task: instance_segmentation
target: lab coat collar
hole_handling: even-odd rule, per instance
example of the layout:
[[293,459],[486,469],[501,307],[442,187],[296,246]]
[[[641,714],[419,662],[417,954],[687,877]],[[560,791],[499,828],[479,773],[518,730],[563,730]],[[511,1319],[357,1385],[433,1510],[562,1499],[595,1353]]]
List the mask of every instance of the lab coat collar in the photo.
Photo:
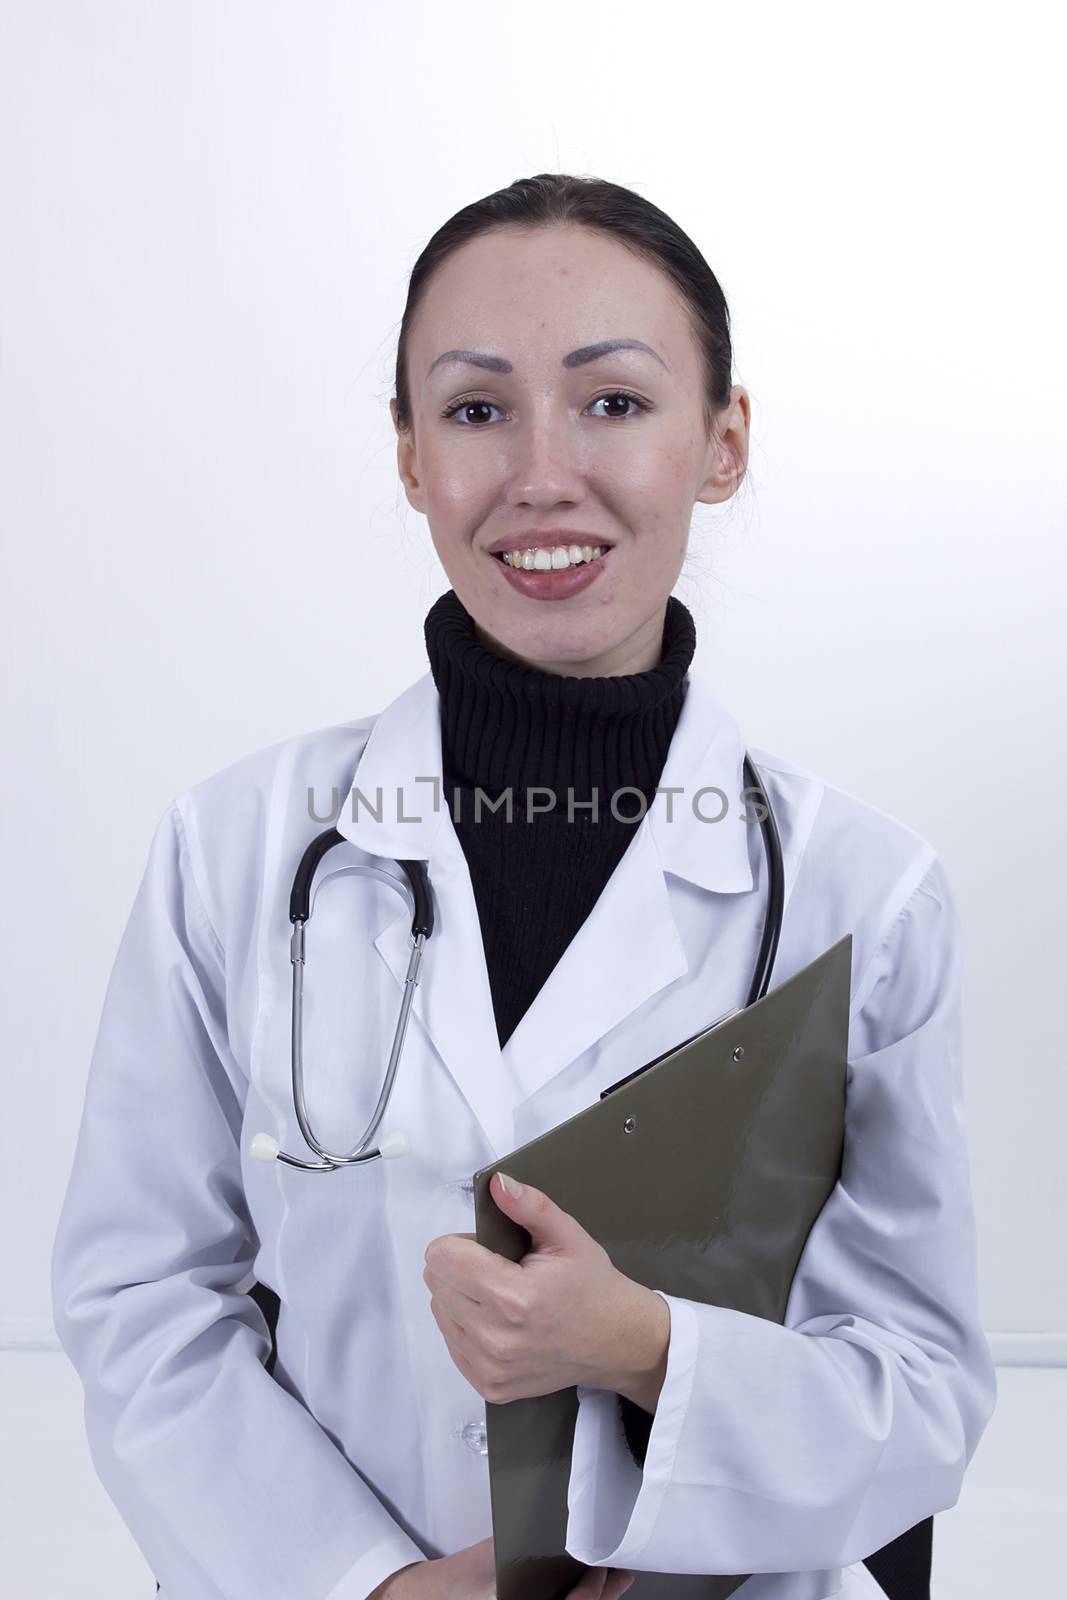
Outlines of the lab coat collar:
[[[745,747],[741,729],[715,698],[702,666],[694,663],[687,674],[687,689],[659,785],[660,791],[646,818],[663,869],[702,888],[719,893],[746,892],[754,886],[742,797]],[[668,792],[673,786],[683,791],[671,797]]]
[[335,824],[338,831],[361,850],[383,858],[430,860],[446,811],[442,787],[442,755],[439,699],[432,674],[428,671],[406,689],[376,717],[356,768],[350,775],[341,799],[341,813]]
[[[686,692],[659,785],[660,790],[680,789],[679,794],[657,793],[646,819],[662,869],[708,890],[723,893],[744,892],[754,887],[745,824],[741,819],[744,742],[738,725],[713,696],[705,671],[694,661],[686,676]],[[447,833],[454,834],[443,792],[440,701],[431,671],[427,671],[380,713],[373,724],[356,771],[350,774],[336,828],[364,852],[384,858],[432,860],[445,819]],[[714,822],[723,807],[722,795],[726,796],[726,815]]]
[[[467,864],[443,796],[440,708],[436,686],[429,671],[386,708],[374,722],[351,785],[374,809],[357,796],[355,820],[347,790],[336,827],[352,844],[373,856],[427,861],[436,919],[411,1008],[479,1121],[496,1158],[514,1147],[514,1111],[649,999],[688,970],[687,958],[672,911],[668,874],[717,893],[748,892],[754,884],[745,824],[740,819],[744,746],[739,728],[715,700],[701,670],[690,667],[685,695],[659,786],[683,791],[671,797],[659,792],[587,917],[505,1045],[499,1046],[477,908]],[[374,940],[401,988],[410,951],[410,910],[403,908]],[[729,807],[723,821],[704,821],[723,809],[719,795],[698,790],[721,789]]]

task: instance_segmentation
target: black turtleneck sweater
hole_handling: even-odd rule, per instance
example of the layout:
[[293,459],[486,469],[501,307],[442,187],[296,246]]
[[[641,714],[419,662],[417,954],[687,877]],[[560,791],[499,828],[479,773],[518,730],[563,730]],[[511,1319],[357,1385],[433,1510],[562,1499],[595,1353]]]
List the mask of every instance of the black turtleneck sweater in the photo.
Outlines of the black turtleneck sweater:
[[[443,794],[468,864],[478,910],[499,1039],[503,1047],[593,907],[631,839],[634,826],[654,798],[684,696],[684,680],[695,650],[695,624],[687,608],[673,595],[667,601],[660,664],[637,674],[585,678],[540,671],[497,655],[479,642],[472,618],[452,589],[436,600],[425,619],[424,632],[430,667],[441,701]],[[511,790],[512,821],[507,820],[506,804],[490,808]],[[568,790],[573,790],[573,820],[568,822]],[[596,822],[588,804],[595,794],[599,805]],[[476,816],[476,789],[486,796]]]
[[[423,630],[431,669],[441,702],[443,794],[468,864],[479,917],[499,1040],[503,1047],[593,907],[631,839],[633,827],[654,799],[685,693],[685,677],[695,650],[695,624],[687,608],[673,595],[667,601],[659,665],[638,674],[583,678],[540,671],[505,659],[481,645],[472,618],[452,589],[433,603]],[[652,1420],[646,1411],[620,1396],[624,1432],[634,1460],[643,1467]],[[494,810],[483,800],[476,814],[476,789],[494,803],[511,790],[511,822],[505,804]],[[573,820],[568,820],[568,790],[573,790]],[[598,818],[587,804],[596,795]]]

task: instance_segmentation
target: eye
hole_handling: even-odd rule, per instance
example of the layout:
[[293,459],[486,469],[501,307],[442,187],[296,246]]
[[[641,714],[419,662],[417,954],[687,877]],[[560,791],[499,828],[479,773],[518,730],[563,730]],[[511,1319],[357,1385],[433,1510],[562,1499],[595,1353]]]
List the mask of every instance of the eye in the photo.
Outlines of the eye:
[[[501,410],[493,403],[476,396],[462,398],[453,403],[441,412],[442,419],[447,420],[463,412],[481,410]],[[596,405],[602,401],[621,400],[631,403],[640,412],[646,412],[651,409],[650,404],[627,390],[613,390],[596,397],[589,405]],[[630,412],[620,415],[606,416],[601,419],[616,422],[630,421],[636,413]],[[457,425],[476,430],[484,426],[482,422],[465,421]]]
[[[601,400],[622,400],[630,402],[641,411],[649,411],[650,405],[628,391],[618,390],[599,396],[590,404],[594,405],[599,404]],[[613,417],[608,417],[604,420],[614,420],[623,421],[628,420],[635,414],[631,412],[621,415],[617,414]]]
[[[482,409],[499,410],[493,403],[477,398],[465,398],[454,403],[441,412],[442,419],[447,420],[460,412]],[[461,426],[470,427],[477,427],[481,425],[465,421]]]

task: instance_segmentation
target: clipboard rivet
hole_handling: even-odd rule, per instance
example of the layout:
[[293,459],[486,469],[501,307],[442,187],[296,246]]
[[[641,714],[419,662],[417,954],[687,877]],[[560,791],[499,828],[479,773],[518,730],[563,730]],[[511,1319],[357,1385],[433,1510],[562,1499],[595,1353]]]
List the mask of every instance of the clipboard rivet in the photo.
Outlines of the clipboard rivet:
[[745,1052],[743,1046],[739,1045],[733,1049],[732,1057],[735,1062],[740,1062],[744,1057]]
[[628,1134],[634,1132],[636,1129],[636,1119],[632,1116],[626,1118],[623,1126],[624,1132]]

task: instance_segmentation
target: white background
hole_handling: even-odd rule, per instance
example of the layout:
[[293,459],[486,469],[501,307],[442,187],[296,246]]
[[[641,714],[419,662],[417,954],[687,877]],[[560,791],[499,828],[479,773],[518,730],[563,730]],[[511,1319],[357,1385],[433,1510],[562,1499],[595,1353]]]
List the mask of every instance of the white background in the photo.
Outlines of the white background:
[[946,859],[966,929],[966,1104],[980,1238],[983,1317],[1001,1361],[1061,1362],[1067,1352],[1063,930],[1065,361],[1059,63],[1051,6],[562,4],[558,6],[6,2],[0,12],[0,448],[3,849],[0,1338],[19,1346],[51,1339],[48,1262],[106,980],[158,818],[171,797],[244,753],[300,731],[373,713],[426,669],[421,619],[447,581],[398,483],[388,403],[407,273],[428,236],[458,207],[525,174],[562,169],[632,185],[675,217],[706,254],[733,310],[736,374],[754,401],[749,482],[722,512],[699,507],[680,595],[696,616],[700,650],[751,744],[792,757],[924,833]]

